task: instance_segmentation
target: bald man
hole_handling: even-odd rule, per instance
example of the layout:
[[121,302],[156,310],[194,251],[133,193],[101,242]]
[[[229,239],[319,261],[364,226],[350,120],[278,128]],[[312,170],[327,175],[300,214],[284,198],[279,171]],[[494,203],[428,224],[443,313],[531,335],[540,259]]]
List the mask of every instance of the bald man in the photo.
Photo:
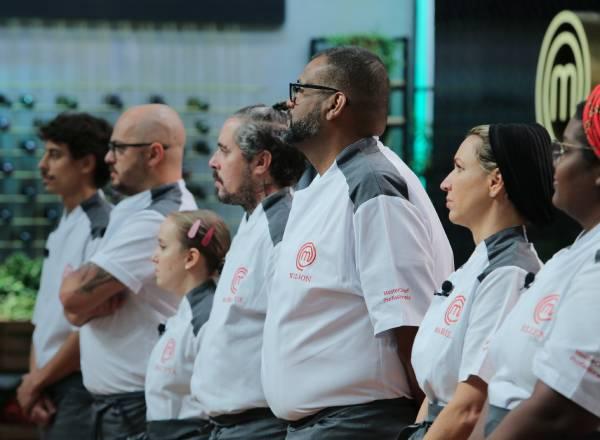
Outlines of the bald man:
[[144,105],[128,109],[116,122],[105,160],[110,168],[113,187],[126,196],[112,211],[105,235],[98,251],[79,269],[65,276],[60,295],[67,317],[72,324],[80,326],[81,366],[84,385],[94,396],[93,410],[96,439],[121,439],[139,435],[145,431],[146,411],[144,396],[144,383],[148,357],[159,336],[157,327],[176,311],[178,301],[175,296],[157,287],[151,260],[159,227],[168,214],[175,211],[195,209],[196,205],[181,177],[185,132],[181,119],[174,110],[164,105]]

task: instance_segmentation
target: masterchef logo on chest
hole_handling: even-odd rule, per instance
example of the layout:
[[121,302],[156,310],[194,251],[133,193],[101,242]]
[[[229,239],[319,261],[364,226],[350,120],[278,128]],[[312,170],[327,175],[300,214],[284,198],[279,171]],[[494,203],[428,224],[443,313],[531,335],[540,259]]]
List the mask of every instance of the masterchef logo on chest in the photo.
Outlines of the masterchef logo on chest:
[[308,241],[303,243],[299,246],[295,255],[295,266],[293,271],[289,273],[289,278],[295,281],[307,283],[311,283],[312,279],[312,275],[310,273],[310,268],[316,263],[318,256],[317,247],[314,242]]
[[444,325],[440,326],[437,326],[434,330],[435,333],[448,338],[452,338],[452,329],[455,324],[459,322],[463,313],[466,304],[467,298],[463,295],[457,295],[450,301],[444,313],[443,319]]
[[235,303],[240,304],[244,303],[243,287],[248,283],[247,278],[250,272],[248,268],[242,265],[235,269],[230,281],[229,290],[222,300],[225,303]]

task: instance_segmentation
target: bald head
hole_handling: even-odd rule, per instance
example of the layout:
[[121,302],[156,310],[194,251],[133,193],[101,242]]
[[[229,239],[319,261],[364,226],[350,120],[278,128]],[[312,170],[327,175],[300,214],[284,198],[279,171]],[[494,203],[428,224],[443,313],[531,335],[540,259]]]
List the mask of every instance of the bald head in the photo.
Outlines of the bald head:
[[181,149],[184,147],[186,138],[184,124],[177,112],[167,105],[161,104],[149,104],[132,107],[124,112],[116,123],[115,128],[119,127],[119,132],[126,136],[140,141],[151,142],[158,142],[171,148],[176,149]]
[[181,179],[183,157],[185,141],[185,130],[183,122],[175,110],[165,105],[159,104],[148,104],[130,108],[123,113],[115,124],[111,140],[114,145],[123,145],[124,148],[110,150],[105,159],[111,169],[111,180],[114,187],[120,192],[130,195],[164,184],[171,183]]

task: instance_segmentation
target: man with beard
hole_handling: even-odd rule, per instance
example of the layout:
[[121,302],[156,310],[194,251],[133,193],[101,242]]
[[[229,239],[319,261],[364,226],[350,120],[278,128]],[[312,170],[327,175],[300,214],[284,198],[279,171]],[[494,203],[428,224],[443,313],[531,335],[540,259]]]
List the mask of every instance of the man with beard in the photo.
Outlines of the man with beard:
[[286,129],[287,117],[285,113],[266,106],[252,106],[240,110],[225,122],[219,136],[217,150],[209,162],[213,170],[217,196],[221,202],[241,206],[246,210],[228,253],[215,294],[210,318],[203,328],[204,333],[195,364],[191,384],[192,393],[204,407],[215,427],[210,440],[257,440],[285,438],[287,423],[277,419],[268,408],[260,381],[263,326],[267,309],[267,292],[292,201],[289,186],[294,184],[304,169],[304,158],[300,153],[283,142],[282,137]]
[[265,324],[263,351],[263,385],[268,404],[277,417],[290,421],[287,439],[395,439],[404,426],[413,422],[423,395],[416,383],[410,362],[412,342],[435,289],[453,269],[452,252],[438,217],[418,179],[396,155],[376,139],[385,130],[389,95],[389,80],[384,66],[378,57],[363,48],[346,47],[328,50],[316,56],[305,68],[298,82],[290,84],[290,102],[291,123],[286,139],[305,154],[318,173],[309,186],[296,192],[270,291],[269,310]]
[[[46,191],[60,196],[63,206],[63,213],[57,226],[50,234],[46,243],[42,273],[32,321],[35,326],[32,342],[29,373],[25,375],[17,393],[22,409],[41,427],[41,437],[46,440],[72,438],[89,438],[91,434],[91,397],[83,386],[80,368],[79,335],[66,319],[59,297],[59,293],[63,275],[86,262],[98,247],[107,225],[111,207],[99,190],[108,182],[109,170],[103,159],[113,129],[107,121],[84,113],[63,113],[41,127],[39,135],[45,142],[45,151],[38,165]],[[111,312],[109,308],[99,313]],[[66,239],[70,245],[65,246]]]
[[[184,126],[178,114],[168,106],[153,104],[130,108],[117,120],[105,159],[110,167],[111,182],[116,190],[127,196],[112,211],[104,238],[98,250],[86,264],[66,277],[62,285],[60,295],[68,318],[74,325],[80,325],[81,365],[84,385],[93,394],[94,438],[115,439],[139,434],[145,431],[145,417],[144,382],[148,358],[158,338],[157,327],[176,311],[178,303],[177,296],[157,287],[151,260],[159,227],[167,215],[173,211],[196,209],[196,204],[181,178],[185,138]],[[98,309],[112,303],[123,303],[109,316],[96,317]]]

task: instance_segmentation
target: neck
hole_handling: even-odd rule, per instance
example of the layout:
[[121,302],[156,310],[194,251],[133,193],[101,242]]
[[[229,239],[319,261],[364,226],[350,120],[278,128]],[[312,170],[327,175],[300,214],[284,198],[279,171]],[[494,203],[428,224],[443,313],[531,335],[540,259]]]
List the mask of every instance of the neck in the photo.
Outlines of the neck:
[[197,273],[188,272],[186,278],[182,282],[179,289],[176,293],[182,298],[193,289],[207,281],[211,277],[204,271],[201,272]]
[[97,188],[86,184],[81,187],[77,192],[67,195],[62,195],[62,202],[66,212],[69,213],[78,206],[84,201],[91,197],[97,192]]
[[585,232],[586,232],[592,229],[600,223],[600,207],[598,207],[580,218],[581,219],[576,219],[580,224]]
[[523,218],[518,214],[514,208],[502,209],[496,206],[492,206],[484,217],[475,225],[468,226],[473,235],[473,239],[476,245],[496,233],[508,228],[522,226],[525,222]]
[[299,147],[309,161],[315,168],[320,175],[323,175],[331,166],[339,154],[348,146],[362,138],[353,134],[339,133],[335,132],[329,136],[317,137],[310,139],[308,143]]
[[262,202],[266,198],[270,195],[280,190],[282,188],[270,182],[261,184],[254,192],[255,196],[252,203],[248,203],[243,207],[245,211],[248,216],[252,214],[258,204]]

